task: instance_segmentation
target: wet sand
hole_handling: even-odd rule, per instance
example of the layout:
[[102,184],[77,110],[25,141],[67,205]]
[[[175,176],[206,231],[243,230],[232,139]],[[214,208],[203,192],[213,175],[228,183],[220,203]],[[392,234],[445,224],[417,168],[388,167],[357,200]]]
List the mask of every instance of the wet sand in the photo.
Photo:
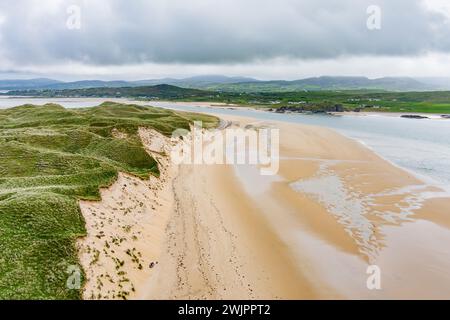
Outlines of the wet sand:
[[[235,126],[262,125],[280,129],[280,169],[276,177],[260,177],[256,168],[227,165],[181,165],[177,167],[165,164],[168,174],[163,182],[151,181],[147,183],[148,188],[158,184],[156,194],[144,189],[129,190],[134,196],[145,195],[144,203],[147,208],[157,201],[162,205],[141,215],[144,223],[134,217],[136,229],[143,233],[135,245],[132,236],[125,239],[123,247],[136,247],[141,254],[144,268],[140,270],[127,261],[123,268],[136,289],[127,297],[135,299],[349,299],[450,298],[450,215],[450,200],[434,187],[429,186],[411,174],[394,166],[360,144],[325,128],[275,122],[263,123],[254,119],[223,116],[225,120],[232,121]],[[98,261],[92,265],[84,264],[89,279],[85,297],[92,292],[94,299],[101,292],[101,298],[118,298],[107,296],[107,291],[117,291],[117,283],[98,288],[97,279],[109,268],[114,272],[116,265]],[[82,209],[87,221],[89,236],[85,241],[96,241],[94,234],[102,231],[109,237],[117,236],[118,225],[113,224],[108,227],[89,227],[93,209],[87,210],[82,202]],[[88,206],[103,206],[103,211],[115,221],[117,204],[106,199],[124,182],[119,179],[115,186],[102,192],[103,201]],[[378,265],[381,271],[381,290],[369,290],[366,285],[368,265]],[[104,245],[104,241],[91,244],[95,249]],[[157,262],[149,268],[151,262]]]
[[[405,298],[450,298],[450,244],[449,219],[450,199],[442,190],[424,183],[416,177],[386,161],[359,143],[325,128],[266,121],[265,125],[280,129],[281,161],[278,181],[270,183],[270,188],[262,193],[252,195],[262,214],[289,248],[303,274],[317,285],[313,287],[320,298],[332,298],[336,295],[345,298],[357,299],[364,298],[386,298],[390,299]],[[368,265],[378,265],[381,271],[382,290],[368,290],[366,285]],[[251,119],[239,118],[241,124],[262,124]],[[251,194],[254,188],[249,187],[247,191]]]

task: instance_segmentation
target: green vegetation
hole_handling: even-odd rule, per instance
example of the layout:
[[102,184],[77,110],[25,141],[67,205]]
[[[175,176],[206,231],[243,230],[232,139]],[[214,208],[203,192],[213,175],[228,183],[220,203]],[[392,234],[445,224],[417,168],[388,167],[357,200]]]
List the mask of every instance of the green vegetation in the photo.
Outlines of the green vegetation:
[[288,92],[308,90],[320,91],[343,90],[363,90],[394,91],[419,91],[432,90],[436,87],[418,81],[412,78],[398,77],[387,77],[375,79],[369,79],[365,77],[331,76],[323,76],[290,81],[281,80],[261,81],[251,81],[235,83],[219,83],[208,85],[202,89],[226,91],[231,92]]
[[[159,175],[157,163],[144,149],[137,133],[138,127],[151,127],[166,135],[170,135],[175,128],[188,128],[193,119],[201,120],[208,126],[216,126],[218,119],[208,116],[175,112],[164,109],[112,103],[105,103],[97,107],[82,109],[66,109],[58,105],[50,104],[43,106],[26,105],[0,111],[0,156],[2,160],[0,170],[0,299],[80,299],[80,290],[69,290],[66,286],[68,266],[79,265],[75,244],[76,239],[86,234],[84,223],[78,204],[79,199],[99,199],[99,188],[111,185],[117,177],[119,170],[146,179],[150,174]],[[126,134],[118,137],[112,133],[114,129]]]
[[260,108],[268,108],[297,107],[307,111],[319,112],[330,111],[337,105],[341,106],[346,111],[374,111],[411,113],[416,112],[450,114],[450,91],[408,92],[396,92],[373,90],[343,90],[325,91],[321,90],[313,91],[302,90],[283,92],[275,92],[265,91],[261,92],[245,91],[240,92],[210,91],[183,88],[167,85],[159,85],[150,87],[118,88],[98,88],[67,90],[49,90],[13,91],[6,94],[11,95],[19,95],[53,97],[125,97],[146,100],[151,100],[155,99],[179,101],[196,101],[221,102]]
[[332,111],[338,105],[345,111],[389,112],[450,114],[450,91],[412,92],[393,92],[366,90],[358,90],[354,91],[315,91],[275,92],[243,93],[219,93],[211,97],[200,96],[196,98],[182,99],[193,101],[211,101],[231,103],[239,105],[248,106],[265,109],[274,109],[290,107],[293,108],[301,108],[305,111],[321,112]]
[[136,87],[123,87],[119,88],[115,87],[88,88],[78,89],[69,89],[59,90],[51,89],[41,90],[9,91],[8,95],[38,96],[45,97],[113,97],[118,98],[123,97],[144,98],[153,99],[151,98],[164,99],[187,99],[193,97],[208,97],[212,95],[215,96],[211,92],[195,89],[181,88],[165,84],[161,85]]

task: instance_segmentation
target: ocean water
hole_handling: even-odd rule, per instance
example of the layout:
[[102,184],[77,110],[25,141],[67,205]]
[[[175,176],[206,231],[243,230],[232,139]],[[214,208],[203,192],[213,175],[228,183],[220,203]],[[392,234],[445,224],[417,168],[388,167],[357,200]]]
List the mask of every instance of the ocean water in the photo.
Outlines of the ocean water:
[[224,109],[178,104],[167,102],[137,102],[125,99],[83,98],[40,99],[0,97],[0,108],[7,108],[27,103],[42,104],[49,102],[58,103],[68,108],[79,107],[89,107],[97,105],[105,101],[114,101],[141,104],[146,104],[173,109],[194,112],[206,112],[217,115],[226,114],[252,117],[263,120],[272,120],[320,126],[334,129],[342,134],[357,140],[373,150],[378,154],[396,165],[412,172],[426,182],[441,187],[450,193],[450,120],[420,119],[406,119],[398,117],[373,115],[365,116],[339,116],[292,114],[280,114],[242,109]]
[[22,105],[27,104],[43,105],[47,103],[54,103],[59,104],[67,108],[76,108],[91,107],[96,106],[106,101],[110,101],[125,102],[134,103],[133,101],[125,99],[116,99],[112,98],[108,99],[100,98],[40,98],[20,97],[0,96],[0,109],[9,108]]
[[[349,115],[343,116],[292,114],[280,114],[250,110],[206,108],[208,113],[217,114],[233,114],[237,116],[248,116],[264,120],[272,120],[320,126],[333,129],[348,137],[355,139],[394,164],[410,171],[429,183],[440,187],[450,192],[450,119],[407,119],[398,117],[373,115],[363,116],[355,116]],[[167,107],[195,112],[205,112],[205,107],[180,106],[162,102],[152,104]]]

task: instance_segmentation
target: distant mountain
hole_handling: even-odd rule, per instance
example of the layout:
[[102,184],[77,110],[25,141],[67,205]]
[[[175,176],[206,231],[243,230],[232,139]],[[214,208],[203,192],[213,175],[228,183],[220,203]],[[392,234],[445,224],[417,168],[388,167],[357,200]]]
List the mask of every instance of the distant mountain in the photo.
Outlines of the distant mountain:
[[39,78],[35,79],[31,79],[23,80],[19,79],[13,80],[0,80],[0,90],[6,90],[27,89],[37,89],[48,86],[55,85],[59,84],[64,82],[56,80],[44,78]]
[[107,88],[130,87],[151,86],[163,84],[167,84],[187,88],[205,88],[212,85],[221,84],[227,84],[245,82],[257,82],[258,80],[252,78],[240,77],[230,77],[218,75],[206,75],[181,79],[169,78],[132,81],[124,81],[120,80],[114,81],[90,80],[86,80],[71,82],[65,82],[49,79],[12,80],[0,80],[0,90],[27,90],[32,89],[41,90],[50,89],[55,90],[74,89],[97,88]]
[[216,84],[229,84],[233,83],[254,82],[260,82],[252,78],[242,77],[229,77],[217,75],[211,75],[209,76],[197,76],[184,79],[178,80],[178,84],[184,83],[192,86],[205,87],[209,85]]
[[112,88],[121,87],[132,86],[130,82],[124,81],[112,81],[90,80],[82,80],[84,81],[68,82],[61,82],[53,84],[46,85],[41,87],[40,89],[52,89],[56,90],[67,89],[73,89],[94,88],[107,87]]
[[230,77],[218,75],[206,75],[180,79],[169,78],[132,81],[115,81],[87,80],[71,82],[65,82],[49,79],[13,80],[0,80],[0,90],[54,90],[100,88],[114,88],[133,87],[152,86],[164,84],[185,88],[232,92],[274,92],[335,90],[367,90],[390,91],[426,91],[450,89],[450,78],[424,78],[416,79],[404,77],[388,77],[373,79],[362,77],[328,76],[316,77],[290,81],[278,80],[262,81],[245,77]]
[[431,86],[437,90],[450,90],[450,77],[419,77],[421,78],[416,78],[416,80]]
[[190,88],[206,88],[210,86],[217,85],[237,83],[248,82],[258,82],[258,80],[252,78],[242,77],[230,77],[218,75],[206,75],[202,76],[197,76],[181,79],[168,78],[160,79],[147,80],[135,81],[130,84],[135,85],[149,85],[168,84],[181,87]]

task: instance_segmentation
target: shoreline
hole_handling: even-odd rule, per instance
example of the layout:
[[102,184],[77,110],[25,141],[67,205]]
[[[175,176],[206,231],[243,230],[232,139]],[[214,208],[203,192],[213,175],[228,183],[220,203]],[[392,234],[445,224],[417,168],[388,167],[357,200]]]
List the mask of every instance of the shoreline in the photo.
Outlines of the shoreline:
[[[412,115],[428,117],[428,119],[422,119],[425,120],[448,120],[448,118],[442,117],[441,118],[442,114],[431,113],[411,112],[380,112],[376,111],[372,112],[363,111],[359,112],[349,111],[345,111],[340,113],[336,112],[329,112],[329,114],[338,116],[342,115],[347,116],[363,116],[361,117],[367,116],[390,117],[400,117],[406,115]],[[446,114],[447,116],[450,114]],[[407,118],[404,119],[408,120]]]
[[[131,98],[119,98],[111,97],[109,98],[99,97],[42,97],[38,96],[34,97],[26,96],[0,96],[0,99],[10,100],[19,99],[53,100],[62,100],[60,99],[77,100],[106,101],[121,102],[131,104],[136,103],[140,105],[151,105],[152,102],[161,103],[169,103],[175,105],[184,105],[200,107],[207,109],[207,108],[224,109],[232,110],[236,109],[253,111],[258,112],[262,112],[277,113],[269,110],[271,106],[263,107],[248,105],[243,105],[231,104],[223,102],[206,102],[202,101],[198,102],[188,101],[152,100],[142,100]],[[441,115],[450,116],[450,114],[427,113],[419,112],[394,112],[372,111],[374,112],[364,111],[359,112],[351,111],[345,111],[343,112],[326,112],[322,113],[335,116],[359,116],[363,117],[366,116],[393,117],[400,118],[405,115],[410,115],[427,117],[427,119],[420,119],[423,120],[449,120],[449,118],[443,117]],[[5,109],[14,107],[12,106],[8,106]],[[294,111],[292,114],[296,114]]]
[[[157,252],[151,259],[159,262],[139,280],[131,299],[330,299],[425,298],[433,293],[438,298],[450,297],[450,291],[439,287],[449,288],[446,270],[450,270],[450,261],[442,260],[436,253],[448,250],[427,234],[439,234],[442,239],[450,239],[450,219],[443,214],[450,204],[450,199],[445,197],[426,198],[425,195],[440,190],[429,186],[401,168],[395,166],[358,142],[329,129],[305,125],[221,115],[221,119],[243,127],[249,124],[277,126],[281,131],[281,157],[280,172],[276,181],[265,181],[266,188],[259,193],[255,191],[260,179],[249,175],[241,176],[234,166],[194,166],[182,165],[176,169],[166,185],[170,200],[166,204],[165,222],[154,226],[153,233],[158,229],[159,238],[151,243],[142,243],[142,250]],[[379,264],[383,271],[383,291],[370,291],[365,286],[367,277],[366,268],[371,264]],[[401,261],[417,261],[412,270]],[[415,241],[420,241],[425,249],[414,250]],[[137,271],[127,265],[126,272],[132,274]],[[426,265],[416,263],[426,258]]]
[[[445,246],[436,244],[432,237],[427,238],[425,229],[418,234],[404,231],[409,224],[423,224],[422,221],[432,221],[434,224],[425,224],[429,232],[439,234],[443,238],[450,239],[449,227],[449,218],[444,215],[450,203],[450,198],[437,187],[431,186],[401,168],[392,164],[354,140],[343,136],[332,130],[302,125],[298,126],[281,123],[277,123],[282,130],[281,141],[281,154],[288,158],[280,166],[280,174],[286,181],[272,183],[272,190],[279,189],[276,196],[271,192],[255,198],[269,206],[268,199],[273,198],[271,212],[282,212],[279,203],[290,203],[295,209],[291,212],[301,212],[308,208],[314,212],[315,217],[308,218],[305,211],[298,218],[317,231],[314,237],[330,243],[334,242],[334,247],[349,252],[351,256],[339,254],[333,250],[327,254],[334,257],[336,261],[345,261],[341,267],[343,275],[350,269],[355,277],[360,277],[359,283],[351,281],[352,273],[347,274],[348,282],[335,285],[335,290],[348,298],[425,298],[428,294],[440,299],[449,297],[450,290],[430,290],[442,286],[442,282],[446,283],[447,273],[430,272],[428,265],[435,263],[434,268],[448,269],[450,262],[440,257],[439,251],[446,252]],[[385,277],[394,278],[399,277],[420,280],[409,283],[389,283],[387,292],[372,292],[363,287],[367,277],[361,260],[369,264],[376,264],[389,271],[384,271]],[[428,263],[415,265],[416,271],[400,270],[403,260],[410,260],[416,254]],[[317,269],[323,268],[322,274],[314,277],[316,282],[321,278],[335,279],[341,277],[328,270],[327,265],[317,261]],[[422,246],[435,254],[412,252],[405,254],[401,253],[417,241],[423,241]],[[324,231],[326,220],[330,215],[339,221],[347,221],[331,231]],[[393,256],[386,259],[391,247],[398,246],[405,232],[412,244],[403,244]],[[280,234],[286,233],[287,227],[294,224],[295,220],[290,220],[287,224],[280,228]],[[308,257],[301,255],[302,259],[315,260],[318,252],[314,252]],[[315,221],[319,212],[319,206],[325,214],[320,221]],[[343,246],[348,235],[352,233],[348,249]],[[306,134],[306,140],[312,139],[315,145],[299,141]],[[292,188],[294,183],[299,187],[295,196],[287,185]],[[302,242],[310,244],[315,239],[303,239]],[[257,120],[241,118],[244,124],[246,121],[261,122]],[[356,251],[348,251],[354,244],[358,245]],[[368,230],[371,236],[364,241],[364,235]],[[342,229],[346,231],[347,235],[337,236]],[[428,292],[420,290],[421,286],[429,288]],[[333,194],[343,194],[338,198],[333,198]],[[272,221],[275,225],[280,217],[278,216]],[[319,245],[328,252],[330,247]],[[296,136],[295,141],[285,136]],[[365,230],[364,223],[371,227]],[[360,262],[355,261],[353,257],[357,257]],[[296,241],[294,246],[302,244]],[[391,226],[396,226],[393,233]],[[410,291],[402,288],[410,287]],[[304,198],[301,202],[297,197]],[[302,157],[298,159],[299,151]],[[352,215],[345,214],[354,211]]]
[[[182,105],[195,106],[205,108],[225,109],[232,110],[236,109],[253,111],[258,112],[262,112],[277,113],[269,110],[272,107],[262,107],[247,105],[241,105],[224,103],[216,102],[196,102],[188,101],[184,102],[180,101],[158,100],[150,100],[148,101],[138,100],[135,101],[142,102],[147,102],[151,105],[151,102],[164,103],[178,105]],[[403,115],[413,115],[424,116],[429,117],[428,120],[450,120],[440,116],[445,115],[450,116],[450,114],[427,113],[419,112],[393,112],[373,111],[374,112],[365,111],[357,112],[353,111],[333,112],[324,112],[323,114],[338,116],[369,116],[392,117],[400,117]],[[296,114],[294,111],[292,114]]]

